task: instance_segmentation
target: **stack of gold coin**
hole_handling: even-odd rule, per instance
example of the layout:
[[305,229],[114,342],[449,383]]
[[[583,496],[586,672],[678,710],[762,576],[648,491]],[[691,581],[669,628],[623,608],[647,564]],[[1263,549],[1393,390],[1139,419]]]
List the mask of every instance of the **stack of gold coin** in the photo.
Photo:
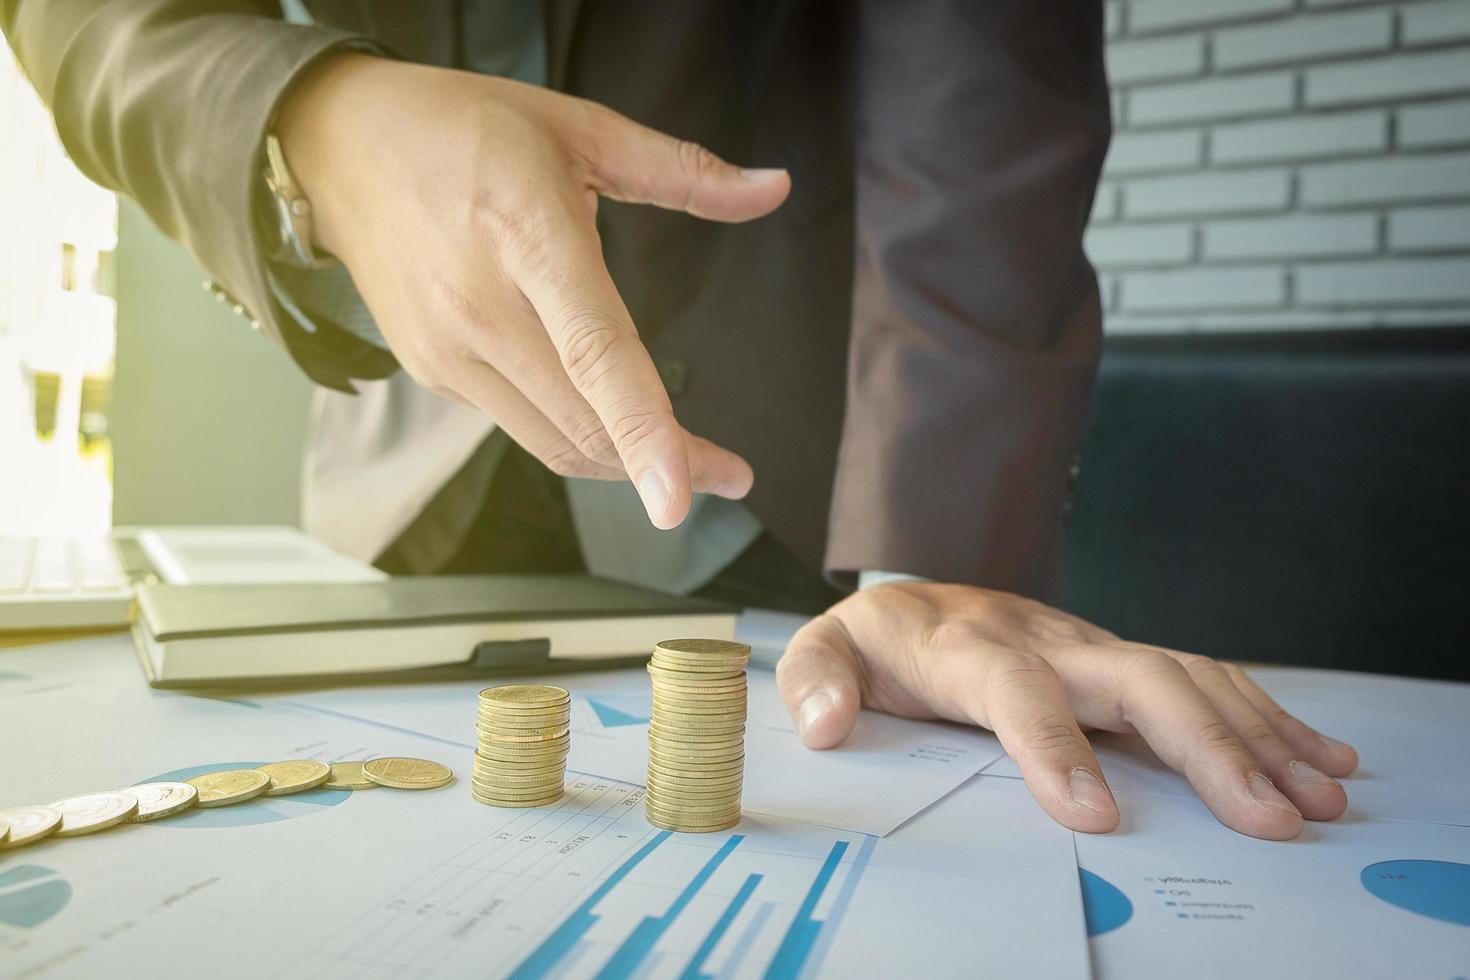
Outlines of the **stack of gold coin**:
[[732,828],[740,819],[747,695],[745,671],[751,647],[730,641],[699,639],[661,641],[655,648],[647,669],[652,676],[652,711],[649,732],[649,764],[645,806],[649,821],[660,828],[683,832],[711,832]]
[[569,743],[570,695],[565,689],[546,685],[508,685],[480,691],[477,728],[478,740],[471,790],[476,801],[498,807],[536,807],[554,802],[562,796]]

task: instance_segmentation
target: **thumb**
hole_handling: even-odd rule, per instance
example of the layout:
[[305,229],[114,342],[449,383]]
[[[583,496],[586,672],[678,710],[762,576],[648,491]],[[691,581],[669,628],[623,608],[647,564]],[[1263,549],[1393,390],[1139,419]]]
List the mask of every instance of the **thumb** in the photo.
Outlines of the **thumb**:
[[785,704],[795,723],[799,735],[807,748],[824,749],[835,747],[845,740],[855,725],[861,705],[861,669],[849,636],[841,621],[829,613],[813,620],[796,633],[777,666],[777,680]]
[[610,110],[596,114],[584,146],[594,186],[603,195],[623,202],[650,204],[721,222],[741,222],[764,216],[778,207],[788,196],[792,182],[785,169],[743,169],[730,164],[695,142],[680,140],[638,124]]

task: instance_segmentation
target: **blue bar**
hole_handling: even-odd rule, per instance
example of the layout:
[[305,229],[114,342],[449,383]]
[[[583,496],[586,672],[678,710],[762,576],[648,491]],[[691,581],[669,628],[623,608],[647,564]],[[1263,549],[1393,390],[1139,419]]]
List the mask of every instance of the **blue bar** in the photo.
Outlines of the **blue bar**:
[[674,900],[663,915],[658,917],[645,917],[614,953],[597,976],[599,980],[627,980],[692,899],[729,855],[745,839],[743,835],[732,835],[691,880]]
[[543,980],[554,966],[571,951],[576,944],[592,927],[599,918],[592,914],[592,909],[645,858],[672,835],[669,831],[661,831],[614,871],[581,905],[508,976],[516,980]]
[[850,864],[841,887],[821,927],[800,974],[802,980],[817,977],[822,962],[831,944],[842,919],[848,908],[879,839],[868,835]]
[[762,874],[750,874],[709,932],[680,976],[678,980],[712,980],[711,976],[700,972],[701,968],[725,933],[734,921],[753,892],[763,878]]
[[848,846],[847,841],[838,841],[833,846],[807,893],[794,919],[764,976],[768,980],[795,980],[821,929],[821,924],[813,920],[812,914],[823,892],[830,881]]

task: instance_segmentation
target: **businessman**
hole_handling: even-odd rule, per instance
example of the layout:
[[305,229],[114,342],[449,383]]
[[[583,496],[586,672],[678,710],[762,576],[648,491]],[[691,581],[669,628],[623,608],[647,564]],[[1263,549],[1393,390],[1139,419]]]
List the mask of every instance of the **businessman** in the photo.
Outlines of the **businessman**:
[[817,750],[841,744],[863,705],[907,716],[948,718],[994,729],[1049,815],[1079,831],[1110,831],[1120,816],[1083,728],[1136,732],[1189,779],[1219,820],[1243,833],[1281,840],[1343,812],[1355,752],[1287,714],[1234,665],[1128,642],[1044,604],[1055,593],[1063,516],[1100,342],[1098,286],[1080,244],[1110,130],[1098,1],[617,3],[588,0],[319,0],[288,23],[268,0],[1,0],[5,33],[46,101],[72,157],[91,177],[132,197],[209,270],[216,295],[281,345],[321,387],[307,461],[306,522],[312,533],[395,572],[587,569],[666,588],[820,613],[792,641],[777,676],[804,743]]

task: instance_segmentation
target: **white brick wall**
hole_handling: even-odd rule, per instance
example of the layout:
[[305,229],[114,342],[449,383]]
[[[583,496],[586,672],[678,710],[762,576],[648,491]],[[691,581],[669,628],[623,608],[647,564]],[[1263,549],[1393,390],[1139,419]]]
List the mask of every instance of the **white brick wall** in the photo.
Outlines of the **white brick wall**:
[[1115,135],[1085,244],[1101,276],[1108,331],[1265,330],[1470,323],[1470,0],[1105,0],[1109,74],[1114,91]]

